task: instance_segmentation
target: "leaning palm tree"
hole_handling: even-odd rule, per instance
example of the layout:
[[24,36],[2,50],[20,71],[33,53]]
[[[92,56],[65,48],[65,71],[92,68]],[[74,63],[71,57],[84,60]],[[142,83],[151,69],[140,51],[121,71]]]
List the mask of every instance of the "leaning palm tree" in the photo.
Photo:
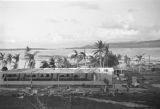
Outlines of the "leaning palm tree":
[[105,43],[104,44],[101,40],[95,43],[96,50],[94,51],[94,55],[100,56],[99,57],[99,63],[101,68],[102,66],[102,55],[104,51]]
[[109,44],[106,44],[104,48],[104,54],[103,67],[105,67],[105,64],[107,60],[107,68],[108,66],[108,61],[109,49]]
[[12,57],[14,61],[11,61],[14,63],[13,68],[13,69],[17,69],[18,68],[18,64],[20,56],[20,54],[17,54]]

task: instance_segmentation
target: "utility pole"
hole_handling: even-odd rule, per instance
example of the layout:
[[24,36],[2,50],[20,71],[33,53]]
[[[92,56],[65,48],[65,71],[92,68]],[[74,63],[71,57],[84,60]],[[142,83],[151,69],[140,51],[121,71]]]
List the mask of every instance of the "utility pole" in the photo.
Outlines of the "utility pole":
[[57,74],[58,78],[58,89],[59,87],[59,74]]
[[34,70],[30,69],[32,70],[31,73],[31,89],[33,85],[33,76],[32,78],[33,72],[36,72],[37,70],[32,71]]
[[149,56],[149,70],[150,68],[150,54]]
[[32,87],[32,70],[31,72],[31,89]]

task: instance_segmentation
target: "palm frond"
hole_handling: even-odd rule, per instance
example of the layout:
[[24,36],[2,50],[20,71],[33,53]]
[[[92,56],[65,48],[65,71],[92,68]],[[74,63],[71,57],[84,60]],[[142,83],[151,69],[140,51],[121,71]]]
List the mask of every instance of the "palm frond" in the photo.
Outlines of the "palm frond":
[[77,54],[79,53],[75,50],[73,50],[75,54],[79,55]]
[[38,54],[39,52],[40,51],[35,51],[33,54],[34,56]]

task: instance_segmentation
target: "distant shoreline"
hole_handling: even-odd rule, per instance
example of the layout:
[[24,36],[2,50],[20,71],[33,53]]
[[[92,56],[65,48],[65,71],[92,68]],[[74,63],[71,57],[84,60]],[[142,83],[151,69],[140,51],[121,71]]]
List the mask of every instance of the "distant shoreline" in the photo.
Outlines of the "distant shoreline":
[[[24,48],[12,48],[14,49],[10,48],[12,49],[8,48],[9,49],[5,48],[6,49],[1,48],[0,51],[23,51],[26,49]],[[125,48],[123,49],[128,48],[132,48],[130,49],[135,48],[160,48],[160,47],[112,47],[113,46],[109,47],[112,49],[113,48],[118,49],[122,49]],[[61,49],[94,49],[92,50],[97,49],[92,47],[89,48],[85,47],[87,48],[83,47],[74,47],[70,48],[58,48]],[[57,49],[43,48],[30,48],[33,50],[55,50]]]
[[[18,51],[22,50],[26,50],[26,48],[7,48],[9,49],[5,48],[0,48],[0,51],[17,51],[18,49]],[[54,50],[56,49],[44,48],[31,48],[31,50]]]

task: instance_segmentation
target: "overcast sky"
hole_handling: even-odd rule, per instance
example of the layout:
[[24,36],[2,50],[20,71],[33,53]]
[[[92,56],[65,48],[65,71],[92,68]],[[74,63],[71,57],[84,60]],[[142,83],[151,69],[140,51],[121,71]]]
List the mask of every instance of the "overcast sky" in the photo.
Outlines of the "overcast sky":
[[54,0],[46,2],[42,1],[25,1],[21,2],[17,1],[9,1],[5,2],[0,0],[0,48],[23,48],[27,46],[33,47],[54,48],[64,48],[68,47],[81,46],[91,44],[98,40],[102,40],[108,42],[117,42],[134,41],[153,40],[160,39],[160,16],[159,12],[160,8],[160,0],[87,0]]

